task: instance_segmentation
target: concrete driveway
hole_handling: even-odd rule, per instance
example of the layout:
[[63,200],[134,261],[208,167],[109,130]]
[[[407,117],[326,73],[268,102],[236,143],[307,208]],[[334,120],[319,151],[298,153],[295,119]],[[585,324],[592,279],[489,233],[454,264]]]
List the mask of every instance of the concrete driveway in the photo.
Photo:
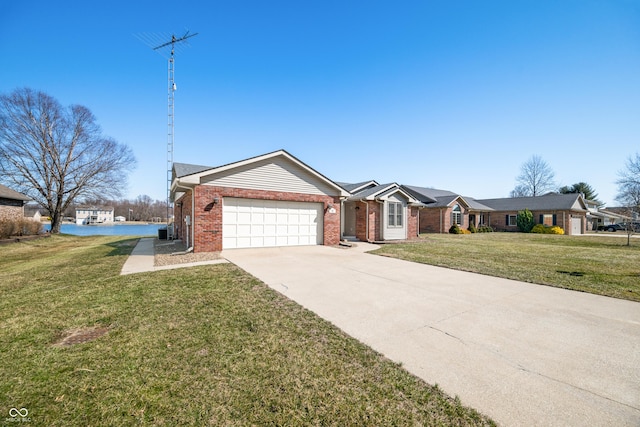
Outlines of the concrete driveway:
[[221,255],[303,306],[311,310],[431,384],[437,384],[451,396],[458,395],[464,404],[475,408],[505,426],[640,426],[640,304],[632,302],[435,267],[367,254],[375,245],[360,243],[356,248],[347,249],[319,246],[283,248],[227,250]]

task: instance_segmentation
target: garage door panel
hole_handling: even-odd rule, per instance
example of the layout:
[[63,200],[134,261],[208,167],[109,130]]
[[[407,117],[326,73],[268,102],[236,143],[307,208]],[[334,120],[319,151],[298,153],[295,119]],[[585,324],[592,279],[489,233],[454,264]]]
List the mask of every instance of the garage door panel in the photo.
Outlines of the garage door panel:
[[223,248],[260,247],[322,244],[323,229],[322,225],[323,203],[277,201],[250,199],[224,198],[223,203]]

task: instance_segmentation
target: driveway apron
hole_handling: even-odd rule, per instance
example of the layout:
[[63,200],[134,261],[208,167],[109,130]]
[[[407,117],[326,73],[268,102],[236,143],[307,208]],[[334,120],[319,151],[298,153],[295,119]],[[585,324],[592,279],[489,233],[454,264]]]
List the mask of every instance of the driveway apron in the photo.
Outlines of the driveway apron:
[[322,317],[429,383],[439,385],[444,391],[506,426],[640,426],[640,307],[638,303],[414,263],[365,253],[377,246],[361,243],[349,250],[322,246],[228,250],[221,253],[224,257],[288,297]]

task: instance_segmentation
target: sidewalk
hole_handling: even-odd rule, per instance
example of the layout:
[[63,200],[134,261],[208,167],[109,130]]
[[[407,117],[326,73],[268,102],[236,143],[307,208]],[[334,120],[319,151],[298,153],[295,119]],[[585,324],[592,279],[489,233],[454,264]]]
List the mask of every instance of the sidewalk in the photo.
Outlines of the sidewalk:
[[185,263],[162,266],[154,266],[154,258],[155,254],[154,245],[154,238],[141,238],[123,266],[120,274],[123,275],[172,269],[183,268],[201,265],[205,265],[223,263],[227,263],[227,259],[221,259],[189,263]]

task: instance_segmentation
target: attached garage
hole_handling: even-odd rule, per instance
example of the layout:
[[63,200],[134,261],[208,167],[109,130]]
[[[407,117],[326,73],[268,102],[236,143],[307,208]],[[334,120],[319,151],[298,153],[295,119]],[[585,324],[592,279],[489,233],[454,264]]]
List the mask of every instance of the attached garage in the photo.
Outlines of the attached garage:
[[323,244],[323,203],[266,200],[225,197],[223,201],[223,249],[287,246],[316,245]]
[[173,164],[172,195],[175,205],[175,236],[188,242],[195,252],[216,252],[224,249],[312,245],[337,245],[340,239],[340,215],[341,200],[350,195],[346,190],[283,150],[217,167],[210,167],[177,163]]

